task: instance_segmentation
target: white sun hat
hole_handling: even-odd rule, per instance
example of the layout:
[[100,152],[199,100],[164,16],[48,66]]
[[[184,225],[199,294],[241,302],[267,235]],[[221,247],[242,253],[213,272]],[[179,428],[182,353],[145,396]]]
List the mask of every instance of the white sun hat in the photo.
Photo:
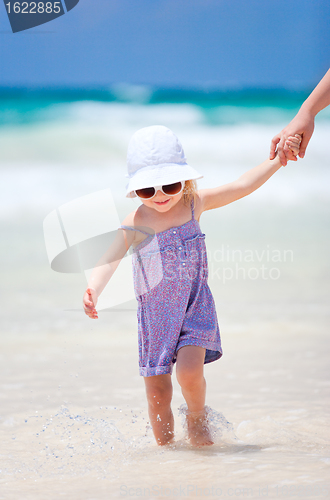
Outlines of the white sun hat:
[[127,157],[127,166],[129,182],[126,187],[127,191],[126,196],[132,198],[136,196],[134,190],[150,187],[169,184],[177,182],[202,178],[203,176],[197,172],[194,168],[187,164],[183,148],[178,138],[171,130],[164,126],[158,125],[143,128],[137,131],[132,137],[129,143]]

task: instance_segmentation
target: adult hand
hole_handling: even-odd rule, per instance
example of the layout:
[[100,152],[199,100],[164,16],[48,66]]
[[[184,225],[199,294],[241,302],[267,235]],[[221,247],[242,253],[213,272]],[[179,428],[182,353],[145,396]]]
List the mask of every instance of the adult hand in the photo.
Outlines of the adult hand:
[[289,136],[294,136],[297,134],[301,135],[302,141],[300,146],[299,157],[303,159],[306,149],[314,130],[314,116],[311,114],[301,109],[290,123],[278,134],[272,139],[270,151],[270,159],[275,159],[276,149],[282,165],[286,166],[288,160],[297,161],[297,159],[289,148],[285,143]]
[[95,308],[96,307],[97,299],[96,290],[93,288],[87,288],[83,298],[83,304],[84,310],[86,315],[93,319],[98,319],[98,317],[97,312]]

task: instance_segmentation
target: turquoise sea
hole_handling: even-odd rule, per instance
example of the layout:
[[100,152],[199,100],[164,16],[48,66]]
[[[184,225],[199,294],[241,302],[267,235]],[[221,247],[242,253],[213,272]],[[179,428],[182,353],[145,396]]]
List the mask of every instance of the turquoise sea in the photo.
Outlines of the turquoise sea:
[[[97,322],[85,317],[80,306],[86,281],[84,274],[57,274],[49,266],[42,225],[47,215],[63,205],[86,196],[95,201],[106,188],[111,191],[119,221],[139,205],[137,200],[125,199],[125,169],[127,142],[137,129],[158,123],[170,127],[181,140],[189,163],[205,176],[198,182],[201,188],[228,183],[268,158],[271,138],[293,118],[309,91],[248,89],[238,90],[149,88],[145,86],[120,85],[96,89],[0,89],[0,228],[1,232],[0,391],[0,499],[25,499],[62,498],[78,499],[212,497],[277,498],[281,496],[319,498],[329,498],[329,337],[330,163],[329,158],[330,108],[319,113],[305,159],[279,170],[266,184],[249,196],[223,208],[202,214],[201,226],[206,235],[209,263],[209,282],[216,303],[224,351],[223,359],[205,368],[208,390],[207,403],[211,408],[216,445],[206,450],[194,450],[186,440],[178,409],[184,400],[173,376],[177,439],[173,447],[157,448],[148,421],[143,381],[138,375],[136,304],[130,295],[114,309],[101,312]],[[98,219],[93,206],[84,206],[83,229],[97,227]],[[126,294],[126,281],[116,284],[119,293]]]
[[[125,184],[125,160],[127,143],[132,133],[139,128],[153,124],[164,124],[174,130],[182,141],[189,161],[211,175],[202,180],[201,187],[232,179],[239,173],[267,157],[271,138],[294,116],[308,93],[281,90],[269,91],[254,89],[232,92],[204,90],[156,89],[140,86],[119,85],[112,88],[91,90],[79,89],[0,89],[0,137],[1,171],[10,187],[0,201],[6,209],[2,213],[8,216],[8,210],[17,211],[18,207],[47,206],[51,208],[50,199],[64,201],[79,193],[92,191],[105,184],[115,186],[114,191],[121,197]],[[295,177],[296,186],[286,182],[276,197],[274,191],[279,187],[275,181],[267,189],[267,199],[270,193],[279,201],[290,198],[297,199],[312,195],[327,197],[327,182],[315,175],[315,168],[328,175],[326,151],[329,131],[330,111],[325,109],[318,115],[316,127],[317,131],[310,144],[310,156],[318,160],[312,170],[308,168],[308,158],[299,169],[301,175]],[[66,176],[75,176],[75,180],[67,183]],[[30,191],[25,185],[34,180]],[[62,179],[62,189],[58,189]]]

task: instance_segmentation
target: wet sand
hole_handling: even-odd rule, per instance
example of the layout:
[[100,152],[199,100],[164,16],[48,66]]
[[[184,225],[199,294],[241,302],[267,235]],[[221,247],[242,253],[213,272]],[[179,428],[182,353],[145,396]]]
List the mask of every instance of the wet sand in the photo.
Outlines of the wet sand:
[[223,336],[225,354],[222,360],[205,367],[208,389],[207,404],[222,414],[233,426],[233,432],[224,429],[223,436],[217,435],[215,446],[204,450],[193,449],[187,442],[177,408],[184,402],[174,378],[174,408],[177,436],[174,446],[163,448],[157,447],[148,424],[143,380],[137,374],[136,338],[130,330],[115,336],[97,331],[94,326],[83,333],[30,335],[29,339],[8,337],[2,340],[1,359],[1,416],[0,421],[1,443],[1,499],[32,499],[59,498],[105,499],[112,497],[138,497],[144,487],[146,498],[175,498],[175,488],[189,488],[189,497],[198,496],[193,488],[210,489],[226,491],[250,488],[253,494],[248,498],[259,498],[259,487],[272,499],[290,487],[297,498],[299,492],[328,484],[328,470],[330,464],[328,418],[329,413],[328,340],[326,329],[306,316],[304,323],[299,324],[286,321],[256,323],[241,331],[226,330]]

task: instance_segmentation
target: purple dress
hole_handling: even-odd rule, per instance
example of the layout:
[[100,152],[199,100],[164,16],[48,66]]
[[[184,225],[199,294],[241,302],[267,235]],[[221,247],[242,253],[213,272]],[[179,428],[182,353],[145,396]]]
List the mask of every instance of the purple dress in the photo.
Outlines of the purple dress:
[[192,345],[206,348],[205,363],[215,361],[222,356],[220,334],[213,297],[207,282],[208,272],[205,236],[201,231],[198,221],[194,217],[194,209],[192,204],[192,219],[183,225],[152,235],[133,227],[121,226],[122,229],[137,230],[149,236],[133,250],[133,264],[134,286],[138,304],[139,373],[145,377],[172,373],[178,350],[183,346]]

